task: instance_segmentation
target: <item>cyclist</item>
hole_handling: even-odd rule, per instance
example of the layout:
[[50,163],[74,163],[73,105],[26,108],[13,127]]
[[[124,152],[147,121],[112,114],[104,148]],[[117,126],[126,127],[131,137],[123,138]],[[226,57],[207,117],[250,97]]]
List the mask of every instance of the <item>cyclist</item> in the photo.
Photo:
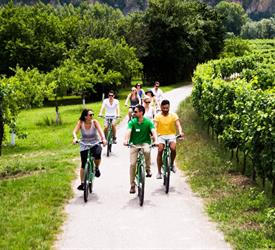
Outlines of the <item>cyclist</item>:
[[[98,121],[92,118],[94,113],[91,110],[85,109],[82,112],[80,117],[73,131],[73,142],[75,145],[78,141],[77,134],[79,130],[81,133],[81,137],[80,141],[86,144],[94,144],[99,142],[98,133],[105,147],[106,143],[106,139]],[[80,175],[81,183],[78,187],[79,190],[84,190],[84,171],[85,165],[87,160],[89,147],[84,145],[80,142],[80,150],[81,162]],[[98,177],[100,176],[100,172],[99,167],[101,160],[101,154],[102,148],[100,145],[96,145],[90,149],[92,154],[95,159],[95,166],[96,164],[95,172],[95,176]]]
[[158,136],[159,134],[158,140],[159,144],[158,149],[157,161],[158,169],[157,179],[161,179],[162,154],[164,149],[165,143],[164,139],[169,139],[170,144],[172,169],[171,169],[174,173],[176,172],[176,168],[175,167],[174,162],[176,155],[176,140],[175,136],[176,134],[176,130],[178,130],[178,132],[181,137],[182,140],[184,135],[178,116],[176,113],[169,112],[170,106],[170,102],[167,100],[163,100],[161,103],[161,113],[157,114],[154,119],[157,132]]
[[[120,116],[120,114],[119,101],[113,97],[115,97],[114,91],[112,90],[110,90],[108,94],[108,98],[104,99],[102,105],[101,110],[100,108],[99,116],[102,116],[102,113],[105,108],[106,111],[105,116],[111,116],[115,117],[112,121],[113,139],[113,143],[116,144],[116,131],[115,118]],[[108,128],[108,121],[109,120],[105,119],[104,124],[104,130],[105,136],[106,136]]]
[[150,97],[151,99],[150,107],[151,105],[156,113],[156,110],[160,110],[160,107],[158,107],[155,96],[154,95],[152,91],[153,90],[147,90],[145,93],[145,95]]
[[163,91],[159,88],[160,84],[157,80],[154,84],[154,87],[150,90],[152,91],[154,95],[156,100],[157,108],[159,108],[162,100],[163,100]]
[[151,104],[151,97],[147,96],[144,97],[143,105],[145,109],[144,117],[146,117],[153,121],[155,115],[155,111],[152,105]]
[[[150,149],[149,145],[151,144],[151,134],[152,132],[153,142],[156,146],[157,137],[153,122],[149,119],[144,117],[145,110],[143,106],[137,105],[134,110],[135,116],[128,124],[128,128],[124,140],[124,145],[128,145],[130,143],[135,145],[144,147],[144,152],[146,168],[146,177],[150,177],[152,176],[150,168],[151,161],[150,158]],[[135,193],[135,178],[136,168],[138,149],[134,148],[130,148],[130,183],[131,187],[130,189],[130,193]]]
[[141,104],[141,100],[137,92],[137,89],[134,87],[132,87],[131,92],[127,97],[127,98],[125,102],[125,106],[128,106],[129,99],[130,101],[130,105],[128,113],[129,120],[130,122],[132,115],[133,110],[134,112],[134,107],[139,104]]
[[137,83],[135,86],[137,90],[137,92],[141,100],[141,104],[145,96],[145,93],[143,89],[142,90],[142,86],[141,83]]

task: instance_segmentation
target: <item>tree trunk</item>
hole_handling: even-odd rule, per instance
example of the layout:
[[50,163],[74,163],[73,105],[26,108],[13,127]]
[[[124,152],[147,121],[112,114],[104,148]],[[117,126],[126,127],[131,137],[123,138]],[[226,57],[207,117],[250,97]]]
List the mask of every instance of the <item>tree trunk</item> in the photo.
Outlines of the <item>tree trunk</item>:
[[242,173],[244,176],[246,169],[246,154],[244,151],[244,157],[243,166]]
[[55,97],[55,101],[56,115],[56,124],[58,125],[60,120],[59,113],[59,109],[58,104],[57,97]]
[[274,174],[273,179],[272,190],[272,194],[275,195],[275,176]]
[[1,157],[2,149],[2,144],[4,133],[4,123],[2,115],[2,112],[0,115],[1,115],[0,118],[0,155]]
[[236,154],[236,158],[238,165],[239,163],[239,147],[237,147]]
[[14,146],[15,144],[15,137],[16,135],[14,131],[12,131],[11,136],[11,145]]

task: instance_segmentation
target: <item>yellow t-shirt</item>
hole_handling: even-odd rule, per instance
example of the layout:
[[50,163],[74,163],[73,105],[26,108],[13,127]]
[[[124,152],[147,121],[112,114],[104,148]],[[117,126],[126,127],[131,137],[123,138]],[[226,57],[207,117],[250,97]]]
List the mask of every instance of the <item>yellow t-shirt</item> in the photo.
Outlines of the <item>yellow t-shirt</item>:
[[155,116],[156,127],[158,136],[159,135],[175,135],[176,133],[176,120],[178,120],[179,119],[177,114],[175,113],[170,113],[166,116],[164,116],[160,113]]

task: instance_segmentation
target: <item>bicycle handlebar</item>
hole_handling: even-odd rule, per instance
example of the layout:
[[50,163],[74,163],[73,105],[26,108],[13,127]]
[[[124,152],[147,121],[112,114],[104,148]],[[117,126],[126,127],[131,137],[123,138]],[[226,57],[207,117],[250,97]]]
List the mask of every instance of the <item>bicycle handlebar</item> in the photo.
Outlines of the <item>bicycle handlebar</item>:
[[118,115],[113,116],[115,115],[111,116],[105,116],[107,115],[103,116],[105,115],[100,115],[98,116],[102,118],[111,119],[119,118],[122,116],[116,116]]
[[[125,146],[132,148],[130,147],[134,148],[139,149],[144,149],[145,146],[137,146],[133,144],[129,144],[129,143],[126,145]],[[157,146],[155,144],[151,144],[150,146],[149,144],[149,148],[152,148]]]
[[158,136],[164,140],[168,140],[181,138],[183,136],[179,135],[175,135],[174,137],[167,139],[166,139],[161,136]]
[[97,145],[103,144],[103,142],[101,141],[97,142],[93,144],[89,143],[85,143],[81,141],[77,140],[76,143],[78,143],[82,145],[87,146],[91,148]]

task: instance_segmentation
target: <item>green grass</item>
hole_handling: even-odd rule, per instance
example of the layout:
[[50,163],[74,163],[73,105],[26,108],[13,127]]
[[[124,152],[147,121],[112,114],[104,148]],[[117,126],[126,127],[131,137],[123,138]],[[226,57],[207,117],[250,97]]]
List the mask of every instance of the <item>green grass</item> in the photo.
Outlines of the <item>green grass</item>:
[[268,191],[264,192],[259,184],[252,182],[250,178],[239,174],[239,168],[236,163],[229,160],[230,154],[219,144],[210,138],[206,132],[206,128],[193,110],[190,99],[180,105],[179,113],[187,139],[178,146],[178,159],[180,167],[183,169],[189,178],[189,182],[193,191],[197,192],[205,201],[205,209],[213,220],[218,222],[220,228],[224,233],[226,238],[235,249],[244,249],[275,248],[275,198],[270,196]]

